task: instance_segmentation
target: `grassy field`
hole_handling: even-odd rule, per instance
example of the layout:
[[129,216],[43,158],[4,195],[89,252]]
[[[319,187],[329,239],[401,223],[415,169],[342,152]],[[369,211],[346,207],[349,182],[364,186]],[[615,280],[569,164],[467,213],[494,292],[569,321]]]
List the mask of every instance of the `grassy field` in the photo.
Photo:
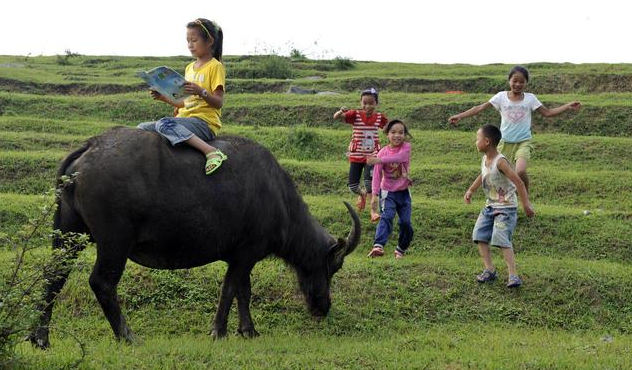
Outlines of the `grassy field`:
[[[448,116],[487,100],[495,91],[504,89],[508,65],[427,65],[371,62],[293,61],[272,56],[226,58],[228,76],[222,134],[245,135],[267,146],[290,173],[314,216],[334,235],[346,235],[349,227],[342,200],[354,201],[346,187],[348,165],[344,156],[350,134],[349,127],[330,118],[341,105],[356,107],[359,89],[372,85],[381,89],[380,108],[391,118],[403,118],[412,128],[413,221],[416,233],[410,252],[402,262],[392,258],[392,242],[384,259],[365,259],[376,227],[362,214],[363,235],[359,246],[332,281],[333,307],[328,317],[318,321],[309,316],[291,269],[275,258],[260,262],[253,272],[252,315],[261,338],[246,341],[236,336],[213,342],[208,334],[226,265],[220,262],[196,269],[176,271],[152,271],[129,262],[119,287],[120,303],[139,341],[130,347],[116,342],[87,282],[96,251],[90,246],[79,258],[76,269],[59,297],[52,321],[51,350],[43,352],[21,343],[16,349],[17,361],[0,365],[18,369],[72,368],[79,359],[81,369],[336,368],[503,369],[619,369],[631,368],[632,328],[632,269],[632,201],[629,196],[632,188],[632,65],[538,63],[529,65],[533,78],[529,88],[549,107],[579,99],[585,108],[551,119],[535,119],[535,150],[530,169],[532,200],[539,215],[528,220],[521,211],[515,237],[518,268],[526,284],[515,292],[505,288],[506,270],[498,254],[494,258],[503,279],[489,286],[478,285],[473,278],[482,265],[469,235],[484,199],[480,191],[470,206],[462,202],[463,193],[479,172],[480,158],[474,147],[475,129],[482,123],[499,121],[496,112],[486,112],[453,128],[446,124]],[[170,108],[152,101],[134,72],[162,65],[183,69],[190,58],[144,58],[98,56],[54,57],[0,56],[0,242],[0,276],[5,280],[15,255],[6,237],[16,235],[53,199],[47,192],[54,184],[58,161],[88,138],[117,125],[131,126],[169,114]],[[28,255],[26,270],[37,274],[50,252],[46,238],[50,230],[39,230],[39,246]],[[337,93],[333,95],[298,95],[284,93],[291,86]],[[274,77],[270,62],[289,67],[291,78]],[[236,329],[236,309],[232,310],[228,330]]]

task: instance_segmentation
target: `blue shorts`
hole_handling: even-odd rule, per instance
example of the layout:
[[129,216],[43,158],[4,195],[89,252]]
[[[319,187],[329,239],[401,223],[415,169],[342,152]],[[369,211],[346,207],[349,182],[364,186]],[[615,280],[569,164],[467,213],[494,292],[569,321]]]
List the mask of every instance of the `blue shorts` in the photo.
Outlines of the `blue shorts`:
[[473,230],[472,239],[475,243],[479,242],[483,242],[493,246],[504,248],[512,248],[512,244],[511,240],[517,221],[517,208],[493,208],[488,206],[481,210]]
[[189,118],[181,117],[164,117],[157,121],[151,122],[140,123],[137,127],[144,130],[157,132],[169,140],[172,145],[175,145],[181,142],[192,138],[194,135],[207,142],[215,139],[215,136],[208,126],[206,122],[198,118],[193,117]]

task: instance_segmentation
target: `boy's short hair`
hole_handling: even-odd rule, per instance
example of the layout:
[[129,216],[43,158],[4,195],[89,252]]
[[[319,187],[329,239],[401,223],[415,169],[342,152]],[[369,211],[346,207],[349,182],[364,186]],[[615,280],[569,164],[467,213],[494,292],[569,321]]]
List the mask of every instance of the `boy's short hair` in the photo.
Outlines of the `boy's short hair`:
[[484,137],[488,138],[490,141],[492,146],[496,147],[499,143],[502,137],[502,135],[500,129],[496,126],[492,124],[485,124],[485,125],[481,127],[481,133],[482,131]]

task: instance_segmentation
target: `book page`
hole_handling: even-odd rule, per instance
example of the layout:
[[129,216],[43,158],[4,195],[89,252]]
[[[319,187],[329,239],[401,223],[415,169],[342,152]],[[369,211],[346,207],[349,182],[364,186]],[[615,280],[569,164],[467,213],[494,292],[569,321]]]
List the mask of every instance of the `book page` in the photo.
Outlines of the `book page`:
[[141,78],[146,81],[151,88],[157,91],[171,101],[178,104],[190,95],[184,91],[183,86],[186,81],[183,76],[169,67],[161,66],[146,72],[138,72],[137,75]]

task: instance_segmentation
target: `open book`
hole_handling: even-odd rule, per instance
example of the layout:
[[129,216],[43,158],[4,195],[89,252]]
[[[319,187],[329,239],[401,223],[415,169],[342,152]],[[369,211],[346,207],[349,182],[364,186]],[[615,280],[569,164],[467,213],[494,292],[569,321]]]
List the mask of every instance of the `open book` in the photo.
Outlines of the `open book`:
[[150,85],[151,88],[157,91],[171,101],[177,103],[181,102],[190,95],[184,91],[183,86],[186,81],[183,76],[171,68],[164,66],[160,66],[145,72],[137,72],[137,75]]

